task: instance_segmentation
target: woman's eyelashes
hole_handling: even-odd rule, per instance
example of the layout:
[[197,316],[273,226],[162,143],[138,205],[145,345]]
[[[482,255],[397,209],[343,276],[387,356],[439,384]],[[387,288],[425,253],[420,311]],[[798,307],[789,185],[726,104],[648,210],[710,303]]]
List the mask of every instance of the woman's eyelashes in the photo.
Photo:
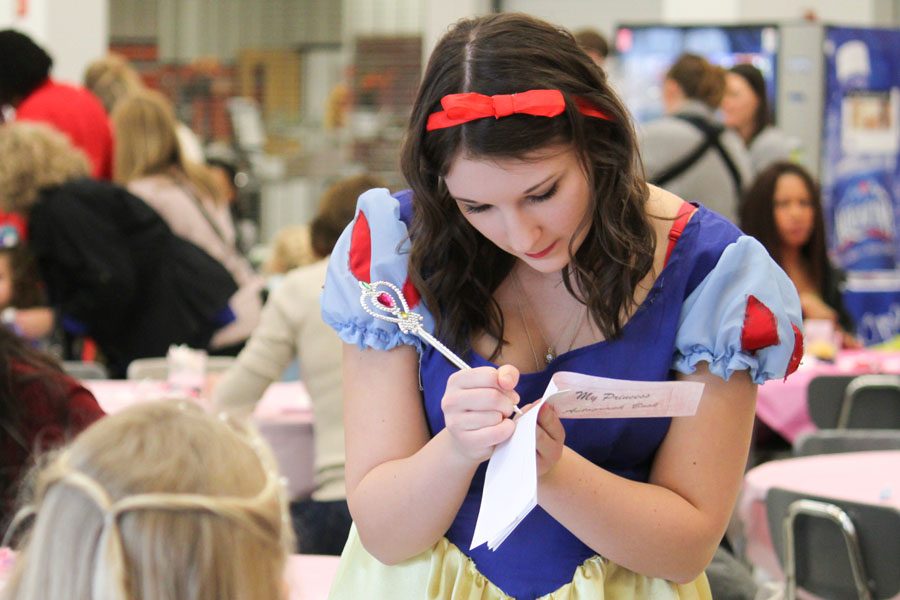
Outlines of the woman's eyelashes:
[[[545,192],[539,195],[530,195],[526,196],[527,200],[534,203],[540,203],[550,199],[558,192],[558,180]],[[489,209],[493,205],[487,204],[478,204],[462,203],[463,210],[468,214],[476,214],[481,213]]]
[[481,213],[489,209],[491,205],[484,204],[476,205],[464,203],[462,205],[464,211],[468,214],[476,214]]
[[539,195],[532,195],[526,196],[531,202],[538,203],[548,200],[553,197],[556,193],[558,189],[558,180],[544,193]]

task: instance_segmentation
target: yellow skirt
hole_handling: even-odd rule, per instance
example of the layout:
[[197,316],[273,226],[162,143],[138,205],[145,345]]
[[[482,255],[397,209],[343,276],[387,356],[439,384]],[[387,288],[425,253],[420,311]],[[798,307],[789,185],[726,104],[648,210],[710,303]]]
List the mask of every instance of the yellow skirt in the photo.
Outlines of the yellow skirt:
[[[342,555],[340,564],[329,596],[329,600],[516,600],[504,593],[480,573],[471,559],[445,538],[437,542],[433,548],[398,565],[388,566],[380,562],[365,550],[353,525]],[[539,600],[713,600],[705,573],[689,584],[677,584],[661,579],[642,576],[597,556],[593,556],[577,568],[573,580],[547,595],[541,596]]]

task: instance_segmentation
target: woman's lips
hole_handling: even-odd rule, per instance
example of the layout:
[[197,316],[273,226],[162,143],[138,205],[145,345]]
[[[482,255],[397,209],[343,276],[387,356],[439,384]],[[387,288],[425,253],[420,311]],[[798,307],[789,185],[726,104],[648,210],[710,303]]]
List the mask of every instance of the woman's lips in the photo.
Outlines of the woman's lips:
[[556,241],[549,246],[543,250],[537,253],[526,253],[526,256],[536,259],[542,258],[549,254],[554,248],[556,244]]

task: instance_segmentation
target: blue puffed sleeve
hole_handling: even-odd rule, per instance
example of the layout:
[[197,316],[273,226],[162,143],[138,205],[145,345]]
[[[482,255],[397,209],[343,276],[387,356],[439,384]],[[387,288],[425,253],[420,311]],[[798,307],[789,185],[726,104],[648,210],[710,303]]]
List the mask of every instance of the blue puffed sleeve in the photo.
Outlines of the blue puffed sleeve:
[[408,279],[408,263],[409,241],[407,223],[403,220],[409,216],[410,193],[400,193],[396,198],[386,189],[367,190],[359,199],[354,219],[342,233],[331,255],[321,299],[321,313],[324,321],[335,330],[344,342],[357,345],[361,348],[390,349],[400,344],[412,345],[421,353],[424,348],[423,342],[413,334],[402,334],[397,324],[375,318],[364,310],[360,302],[361,292],[360,281],[371,283],[384,280],[406,291],[411,311],[423,316],[422,328],[430,332],[434,331],[433,317],[418,298]]
[[801,315],[799,297],[793,284],[758,241],[748,236],[741,236],[723,250],[716,264],[685,300],[680,315],[673,369],[686,374],[693,373],[698,362],[707,361],[712,373],[726,380],[737,370],[748,370],[754,383],[762,383],[767,380],[786,377],[796,366],[802,352]]

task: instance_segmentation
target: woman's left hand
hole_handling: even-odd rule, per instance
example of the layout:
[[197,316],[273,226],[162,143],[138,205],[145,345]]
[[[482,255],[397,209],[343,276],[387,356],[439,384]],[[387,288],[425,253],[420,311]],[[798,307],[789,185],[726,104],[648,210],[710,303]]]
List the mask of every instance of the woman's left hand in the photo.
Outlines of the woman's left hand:
[[565,439],[565,431],[555,409],[550,404],[544,404],[541,408],[537,418],[536,440],[537,470],[538,478],[549,472],[554,467],[561,457]]

